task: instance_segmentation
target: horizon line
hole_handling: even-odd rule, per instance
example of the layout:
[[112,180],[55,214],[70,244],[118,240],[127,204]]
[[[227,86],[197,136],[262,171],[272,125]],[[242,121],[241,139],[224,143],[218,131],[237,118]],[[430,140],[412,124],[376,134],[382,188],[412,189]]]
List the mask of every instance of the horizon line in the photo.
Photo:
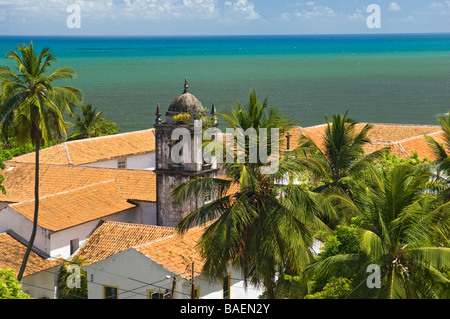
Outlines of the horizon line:
[[148,37],[146,38],[155,37],[256,37],[279,36],[358,36],[371,36],[394,35],[450,35],[450,32],[443,32],[401,32],[379,33],[290,33],[268,34],[196,34],[192,35],[184,34],[153,35],[125,34],[106,35],[100,34],[85,34],[81,35],[69,34],[59,34],[55,35],[45,34],[34,34],[25,35],[21,34],[13,35],[0,35],[0,37],[103,37],[107,38],[130,37],[141,38]]

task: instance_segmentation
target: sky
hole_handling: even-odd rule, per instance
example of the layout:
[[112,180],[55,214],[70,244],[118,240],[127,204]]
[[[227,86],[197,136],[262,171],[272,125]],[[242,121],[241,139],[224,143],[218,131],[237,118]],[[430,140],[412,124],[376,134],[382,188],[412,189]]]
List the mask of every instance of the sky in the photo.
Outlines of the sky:
[[[450,0],[367,0],[325,0],[307,1],[285,0],[0,0],[0,35],[99,35],[103,36],[122,35],[223,35],[314,34],[407,33],[421,33],[450,32]],[[368,20],[380,23],[369,27]],[[367,11],[372,5],[376,5],[378,9]]]

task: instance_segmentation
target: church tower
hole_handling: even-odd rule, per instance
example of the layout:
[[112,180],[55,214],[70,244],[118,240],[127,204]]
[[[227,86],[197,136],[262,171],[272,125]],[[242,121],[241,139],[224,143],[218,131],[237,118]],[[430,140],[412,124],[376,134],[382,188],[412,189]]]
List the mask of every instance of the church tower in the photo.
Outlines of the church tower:
[[[217,170],[216,165],[206,164],[202,159],[199,161],[194,159],[195,153],[193,149],[196,144],[194,135],[199,131],[195,129],[194,120],[202,116],[206,116],[206,112],[201,102],[193,95],[189,92],[187,80],[186,78],[183,93],[176,97],[170,105],[165,115],[165,122],[161,118],[161,113],[159,103],[157,107],[155,127],[156,161],[156,166],[155,170],[157,182],[157,225],[164,226],[174,227],[185,217],[193,211],[212,198],[212,194],[200,194],[186,201],[183,205],[175,207],[172,203],[170,192],[175,187],[190,179],[198,176],[211,177],[217,177]],[[178,144],[182,142],[189,142],[191,146],[192,151],[190,155],[182,154],[186,149],[180,149]],[[180,137],[173,133],[181,130],[188,133]],[[180,155],[179,160],[174,161],[172,151]],[[215,119],[215,108],[213,105],[212,115]],[[186,135],[191,141],[183,141]]]

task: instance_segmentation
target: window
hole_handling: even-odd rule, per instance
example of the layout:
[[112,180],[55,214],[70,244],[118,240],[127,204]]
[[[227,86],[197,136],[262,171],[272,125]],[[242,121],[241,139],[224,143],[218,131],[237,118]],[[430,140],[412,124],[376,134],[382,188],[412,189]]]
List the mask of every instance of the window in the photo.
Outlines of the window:
[[223,293],[223,299],[230,299],[230,292],[231,280],[231,276],[229,273],[227,276],[223,277],[222,281]]
[[117,167],[120,168],[127,168],[127,163],[126,159],[120,159],[118,160],[117,161]]
[[104,286],[103,289],[103,295],[104,299],[118,299],[118,287],[110,286]]
[[74,254],[78,249],[79,247],[79,239],[77,238],[70,241],[70,255]]

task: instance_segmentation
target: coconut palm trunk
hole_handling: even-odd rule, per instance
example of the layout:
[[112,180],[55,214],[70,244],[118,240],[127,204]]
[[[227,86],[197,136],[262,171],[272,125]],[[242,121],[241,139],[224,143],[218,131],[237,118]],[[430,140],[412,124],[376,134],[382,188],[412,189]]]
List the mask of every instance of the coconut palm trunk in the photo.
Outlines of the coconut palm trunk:
[[73,114],[71,109],[82,104],[82,93],[79,89],[68,86],[53,86],[53,82],[75,78],[75,73],[71,68],[65,67],[59,68],[49,75],[45,74],[47,70],[57,60],[48,48],[44,48],[38,57],[35,53],[32,41],[29,47],[24,44],[16,48],[19,52],[11,51],[6,58],[15,61],[17,73],[13,72],[8,66],[0,66],[0,121],[2,125],[2,135],[9,134],[20,144],[24,144],[31,140],[35,147],[36,162],[35,167],[35,187],[34,191],[35,207],[32,230],[28,244],[18,276],[20,281],[25,273],[27,263],[33,246],[37,231],[39,207],[39,152],[41,144],[47,142],[55,140],[60,141],[67,132],[68,124],[64,119],[65,113]]
[[36,235],[38,223],[39,201],[39,159],[40,143],[40,139],[38,135],[35,142],[35,183],[34,192],[35,200],[34,211],[32,232],[28,243],[26,251],[23,258],[20,270],[17,277],[20,282],[22,278],[34,243]]

